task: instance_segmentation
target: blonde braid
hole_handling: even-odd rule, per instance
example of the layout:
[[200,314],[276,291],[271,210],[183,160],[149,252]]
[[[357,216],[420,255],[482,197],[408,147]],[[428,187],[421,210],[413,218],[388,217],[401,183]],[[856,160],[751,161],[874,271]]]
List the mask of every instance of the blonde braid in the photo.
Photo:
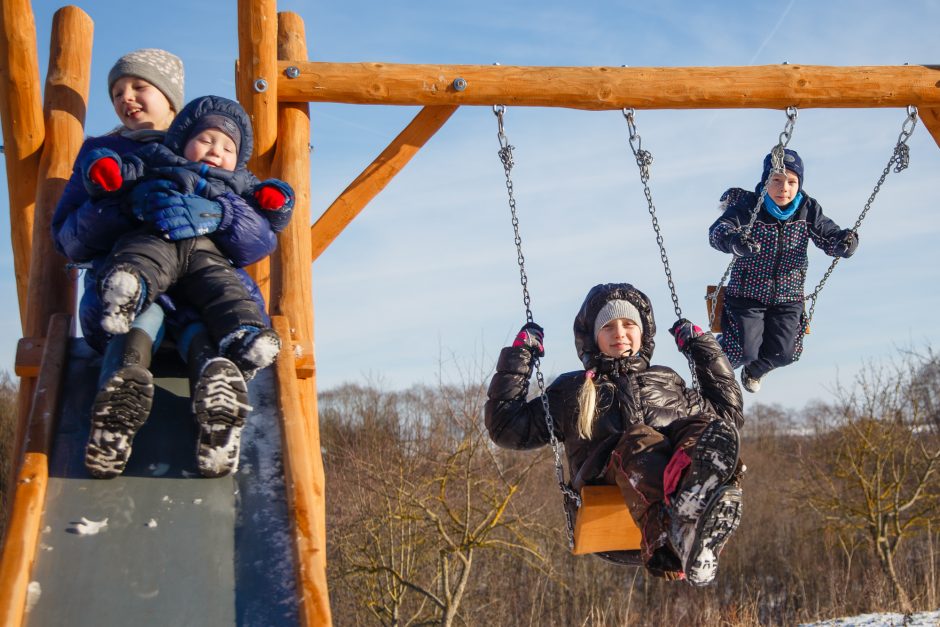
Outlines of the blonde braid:
[[585,380],[579,391],[578,398],[579,407],[578,426],[578,432],[581,437],[589,440],[592,434],[593,426],[596,416],[597,392],[594,380],[596,373],[593,369],[585,371]]

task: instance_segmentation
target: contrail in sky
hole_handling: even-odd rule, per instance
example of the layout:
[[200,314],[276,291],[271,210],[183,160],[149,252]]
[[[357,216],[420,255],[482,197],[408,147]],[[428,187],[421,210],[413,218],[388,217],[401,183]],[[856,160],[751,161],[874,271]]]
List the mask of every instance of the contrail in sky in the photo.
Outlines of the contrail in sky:
[[784,20],[792,8],[796,0],[790,0],[790,1],[786,8],[770,32],[765,38],[758,49],[749,61],[749,65],[753,64],[763,50],[773,37],[782,24]]

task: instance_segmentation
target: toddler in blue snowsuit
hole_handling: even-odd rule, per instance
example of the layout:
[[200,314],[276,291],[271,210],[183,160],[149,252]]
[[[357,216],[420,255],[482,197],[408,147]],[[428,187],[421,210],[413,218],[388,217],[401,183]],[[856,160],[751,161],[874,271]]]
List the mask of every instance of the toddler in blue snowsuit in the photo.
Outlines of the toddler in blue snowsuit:
[[[855,231],[841,228],[824,214],[820,204],[803,191],[804,164],[796,150],[784,149],[784,172],[772,172],[772,154],[765,156],[761,179],[753,193],[739,188],[728,189],[720,198],[722,214],[709,228],[709,242],[715,249],[735,256],[721,314],[721,345],[734,368],[742,366],[741,379],[744,389],[757,393],[765,375],[773,369],[788,365],[799,358],[804,330],[804,288],[808,259],[807,252],[809,239],[828,256],[849,258],[857,248],[858,238]],[[748,238],[744,230],[755,208],[758,212]],[[757,204],[765,185],[767,191],[759,208]]]

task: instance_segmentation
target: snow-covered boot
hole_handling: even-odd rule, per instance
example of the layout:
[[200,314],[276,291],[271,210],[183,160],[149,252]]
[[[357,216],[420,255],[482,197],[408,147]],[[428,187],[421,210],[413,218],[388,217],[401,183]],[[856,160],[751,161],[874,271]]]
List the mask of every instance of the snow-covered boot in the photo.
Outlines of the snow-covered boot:
[[128,265],[118,265],[113,268],[100,280],[99,293],[103,309],[101,321],[101,326],[106,332],[117,335],[129,332],[142,300],[143,290],[143,283],[138,273]]
[[90,432],[85,454],[85,465],[90,474],[97,478],[112,478],[121,475],[131,454],[133,439],[150,414],[154,394],[153,377],[149,370],[152,345],[151,338],[142,330],[133,328],[126,334],[112,338],[105,352],[102,369],[102,380],[92,406]]
[[698,587],[707,585],[714,581],[717,574],[720,553],[730,537],[740,524],[743,506],[741,488],[725,484],[715,492],[699,519],[695,522],[677,518],[673,518],[670,530],[670,542],[680,558],[687,581],[692,585]]
[[199,434],[196,449],[197,464],[201,475],[208,477],[221,477],[238,471],[241,432],[251,408],[246,383],[239,369],[229,360],[223,357],[217,357],[205,333],[195,335],[189,348],[187,360],[190,366],[191,394],[194,416],[199,428]]
[[281,345],[280,339],[277,333],[271,328],[260,329],[252,326],[243,326],[223,337],[219,344],[219,354],[233,362],[239,369],[246,380],[251,380],[258,371],[272,364],[278,355]]
[[734,426],[723,420],[713,420],[703,431],[695,444],[688,453],[682,450],[678,451],[667,467],[667,475],[677,462],[684,458],[687,465],[682,471],[682,475],[674,492],[666,495],[670,516],[683,522],[696,522],[717,490],[729,481],[733,475],[738,462],[739,444],[738,432]]

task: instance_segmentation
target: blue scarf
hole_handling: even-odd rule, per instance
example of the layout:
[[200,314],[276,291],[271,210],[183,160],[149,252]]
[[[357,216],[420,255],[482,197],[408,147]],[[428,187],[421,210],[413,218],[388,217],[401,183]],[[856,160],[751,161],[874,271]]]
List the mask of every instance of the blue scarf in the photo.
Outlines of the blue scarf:
[[765,194],[763,201],[765,209],[774,217],[780,220],[787,220],[795,213],[803,198],[802,191],[799,191],[789,205],[789,209],[782,209],[772,200],[770,196]]

